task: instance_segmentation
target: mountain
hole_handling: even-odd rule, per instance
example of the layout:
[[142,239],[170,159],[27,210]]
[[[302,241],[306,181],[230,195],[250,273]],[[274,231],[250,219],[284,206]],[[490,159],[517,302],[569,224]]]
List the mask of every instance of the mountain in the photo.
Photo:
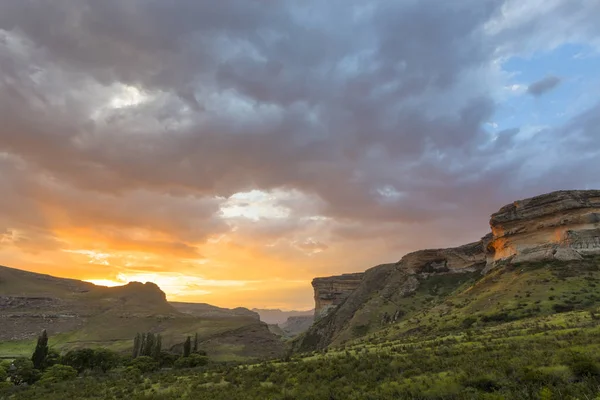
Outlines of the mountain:
[[379,265],[360,275],[321,278],[313,280],[318,318],[310,329],[295,341],[296,350],[307,351],[359,341],[366,337],[376,337],[380,340],[397,338],[410,334],[459,331],[469,328],[572,310],[592,309],[600,304],[596,286],[600,279],[600,190],[581,191],[559,191],[511,203],[492,215],[490,221],[491,233],[476,242],[455,248],[423,250],[408,254],[396,263]]
[[258,309],[254,308],[252,311],[258,313],[260,317],[260,320],[268,324],[273,324],[280,325],[285,323],[289,317],[306,316],[314,316],[314,310],[302,311],[283,311],[279,309]]
[[155,284],[136,282],[117,287],[104,287],[76,280],[59,278],[0,266],[0,356],[20,355],[31,352],[31,345],[41,330],[46,328],[51,338],[51,345],[61,350],[83,347],[106,347],[120,351],[128,351],[137,332],[161,333],[164,347],[169,348],[183,342],[186,336],[198,333],[202,347],[215,359],[238,359],[271,357],[283,354],[284,348],[280,340],[270,332],[266,324],[259,321],[258,315],[246,309],[229,310],[204,304],[168,303],[164,292]]
[[294,337],[302,333],[307,331],[312,325],[314,321],[314,315],[307,315],[305,316],[292,316],[287,319],[285,323],[279,325],[284,335],[288,337]]
[[260,320],[259,314],[243,307],[238,307],[234,309],[230,309],[218,307],[208,304],[202,303],[169,302],[173,307],[180,312],[202,318],[250,318],[256,320]]

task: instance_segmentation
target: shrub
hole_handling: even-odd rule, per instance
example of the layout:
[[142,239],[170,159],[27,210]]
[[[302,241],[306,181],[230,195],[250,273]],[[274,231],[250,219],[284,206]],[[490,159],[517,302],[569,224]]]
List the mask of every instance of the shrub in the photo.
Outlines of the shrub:
[[138,369],[142,373],[146,373],[155,371],[159,369],[159,365],[157,361],[150,357],[146,356],[141,356],[131,361],[130,366]]
[[188,368],[193,368],[201,366],[208,364],[208,357],[197,354],[192,354],[188,357],[184,357],[180,358],[174,363],[174,367],[179,369]]
[[488,392],[492,392],[497,390],[501,388],[501,386],[493,377],[486,375],[482,376],[471,378],[464,381],[463,386],[467,387],[471,387],[483,391]]
[[42,374],[40,382],[43,383],[54,383],[71,380],[76,378],[78,374],[74,368],[70,366],[60,364],[56,364],[50,367]]
[[578,378],[593,377],[600,376],[600,368],[597,363],[589,359],[581,359],[577,359],[569,366],[574,376]]
[[465,328],[470,328],[477,320],[475,317],[469,316],[462,321],[461,325]]
[[16,358],[13,362],[9,371],[9,376],[12,383],[16,385],[27,384],[32,384],[38,380],[40,375],[39,371],[34,368],[34,364],[30,359],[26,358]]

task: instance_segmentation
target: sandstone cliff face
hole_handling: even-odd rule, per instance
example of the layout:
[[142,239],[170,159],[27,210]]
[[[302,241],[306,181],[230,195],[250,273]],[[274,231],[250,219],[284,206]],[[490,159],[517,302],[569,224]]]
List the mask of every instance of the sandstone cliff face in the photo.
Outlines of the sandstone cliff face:
[[[383,315],[382,309],[400,299],[409,296],[418,289],[423,279],[433,276],[471,273],[484,269],[486,256],[484,240],[455,248],[424,250],[408,254],[396,263],[379,265],[368,270],[363,274],[354,274],[354,279],[346,278],[354,284],[339,285],[345,280],[339,276],[328,278],[319,278],[314,280],[316,309],[325,310],[301,339],[296,344],[296,348],[302,351],[324,348],[334,341],[340,342],[351,338],[353,327],[369,325],[373,319],[380,320]],[[342,292],[339,288],[352,289],[352,285],[357,285],[349,292]]]
[[309,350],[326,347],[333,342],[341,342],[351,337],[348,332],[354,327],[364,327],[373,322],[371,316],[382,312],[386,304],[410,295],[416,291],[424,280],[432,276],[476,273],[486,274],[493,269],[508,263],[519,263],[557,260],[564,261],[577,261],[586,256],[600,255],[600,190],[560,191],[518,201],[503,207],[491,217],[490,224],[492,232],[477,242],[455,248],[445,249],[423,250],[408,254],[395,264],[385,264],[367,270],[363,275],[355,274],[345,280],[341,277],[318,278],[313,281],[317,314],[321,316],[296,345],[300,350]]
[[518,201],[503,207],[491,217],[490,224],[493,236],[487,246],[488,255],[485,273],[504,262],[514,263],[543,261],[555,259],[563,261],[581,260],[583,256],[600,254],[600,190],[588,190],[584,191],[559,191]]
[[315,317],[318,318],[322,317],[344,301],[359,285],[364,274],[362,273],[356,273],[352,274],[345,274],[338,276],[320,278],[316,278],[311,282],[314,289],[315,309]]

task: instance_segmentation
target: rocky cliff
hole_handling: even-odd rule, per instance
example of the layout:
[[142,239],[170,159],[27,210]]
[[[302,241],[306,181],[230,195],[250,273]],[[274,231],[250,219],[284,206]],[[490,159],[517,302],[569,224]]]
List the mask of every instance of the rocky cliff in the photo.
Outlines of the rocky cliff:
[[338,276],[316,278],[311,282],[314,289],[315,309],[315,317],[319,318],[324,316],[332,309],[340,304],[358,287],[363,277],[363,273],[355,273],[351,274],[345,274]]
[[582,256],[600,254],[600,190],[587,190],[583,191],[559,191],[518,201],[503,207],[491,216],[490,222],[492,236],[487,246],[488,255],[485,273],[503,263],[533,262],[553,259],[564,261],[582,260]]
[[[490,224],[492,232],[477,242],[455,248],[424,250],[408,254],[395,264],[385,264],[367,270],[363,275],[355,274],[348,285],[341,277],[319,278],[314,280],[316,310],[320,311],[322,315],[296,344],[299,350],[309,350],[322,348],[334,343],[339,343],[381,328],[382,323],[396,322],[410,310],[418,309],[442,287],[451,292],[467,282],[475,283],[496,268],[521,263],[545,261],[577,262],[588,256],[600,255],[600,190],[560,191],[518,201],[503,207],[491,217]],[[429,291],[420,302],[405,300],[413,296],[427,285]]]

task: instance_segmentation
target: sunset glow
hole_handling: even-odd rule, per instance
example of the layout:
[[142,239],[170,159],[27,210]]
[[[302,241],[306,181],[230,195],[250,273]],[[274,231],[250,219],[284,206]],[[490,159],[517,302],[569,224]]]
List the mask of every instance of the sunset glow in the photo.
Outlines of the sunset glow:
[[451,2],[383,1],[367,6],[360,2],[256,2],[139,2],[36,2],[36,19],[28,19],[33,2],[0,3],[0,265],[112,286],[134,281],[155,282],[173,300],[206,302],[220,306],[305,309],[314,307],[311,281],[315,277],[362,271],[381,263],[395,262],[412,250],[453,246],[477,240],[489,231],[487,216],[509,201],[555,190],[599,186],[600,155],[598,144],[600,46],[596,2],[588,1],[586,13],[570,7],[569,0],[533,1],[529,7],[516,0]]

